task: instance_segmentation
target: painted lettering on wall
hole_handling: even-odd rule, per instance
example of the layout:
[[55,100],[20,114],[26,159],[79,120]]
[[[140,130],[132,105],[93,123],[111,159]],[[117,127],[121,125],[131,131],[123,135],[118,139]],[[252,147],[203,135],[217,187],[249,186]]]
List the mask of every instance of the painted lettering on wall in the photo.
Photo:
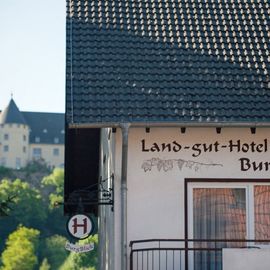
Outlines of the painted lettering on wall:
[[[191,153],[191,156],[195,158],[199,157],[204,154],[213,153],[217,153],[222,151],[226,151],[232,154],[235,153],[247,154],[248,153],[264,153],[268,152],[269,145],[268,144],[268,139],[265,139],[258,142],[253,141],[251,142],[246,142],[239,139],[237,140],[229,140],[226,142],[221,143],[218,141],[216,141],[209,143],[182,144],[175,140],[168,142],[163,142],[159,143],[155,142],[147,142],[144,138],[141,142],[141,151],[150,153],[171,152],[177,153],[180,152],[187,152]],[[238,159],[240,166],[241,171],[250,171],[248,170],[257,171],[266,171],[270,170],[270,161],[253,161],[248,158],[244,156]]]
[[270,162],[258,161],[252,161],[248,158],[241,158],[239,159],[241,166],[241,171],[247,171],[251,170],[256,171],[268,171],[270,168]]

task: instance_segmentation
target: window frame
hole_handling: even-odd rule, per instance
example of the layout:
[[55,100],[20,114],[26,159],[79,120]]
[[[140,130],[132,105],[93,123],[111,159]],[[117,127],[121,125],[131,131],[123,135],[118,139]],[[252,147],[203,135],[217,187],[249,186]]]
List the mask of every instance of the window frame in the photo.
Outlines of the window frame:
[[185,208],[184,212],[185,218],[185,239],[193,239],[193,204],[192,202],[193,198],[192,194],[193,188],[246,188],[246,220],[247,222],[246,227],[247,235],[247,239],[255,239],[255,228],[254,205],[254,187],[258,185],[266,185],[270,186],[270,179],[240,179],[236,178],[226,179],[221,178],[205,179],[197,178],[199,179],[185,179],[185,191],[184,189],[185,197]]
[[53,148],[53,155],[54,157],[58,157],[60,154],[60,149],[58,148]]
[[[41,159],[42,157],[42,148],[38,147],[34,147],[32,151],[33,158],[36,159]],[[34,152],[38,150],[39,150],[41,151],[37,154],[37,153]]]
[[4,145],[3,148],[3,152],[5,153],[9,152],[9,145]]
[[15,163],[16,169],[20,169],[21,167],[21,158],[17,157],[16,156]]
[[[246,194],[246,210],[247,208],[246,217],[246,230],[247,234],[246,239],[255,239],[255,232],[254,201],[254,186],[259,185],[266,185],[270,186],[270,179],[239,179],[235,178],[227,179],[216,178],[210,179],[202,179],[200,178],[196,179],[185,179],[184,186],[184,226],[185,248],[193,247],[194,243],[192,241],[189,245],[188,239],[193,239],[193,225],[193,199],[192,192],[194,187],[199,188],[211,188],[222,187],[239,188],[245,187],[247,191]],[[194,270],[194,254],[191,250],[191,252],[185,254],[185,258],[188,262],[189,266]],[[247,245],[251,245],[253,246],[256,242],[251,242]],[[251,184],[253,187],[252,189],[250,188]],[[253,212],[253,216],[252,218],[251,212]],[[257,243],[256,246],[260,246]]]

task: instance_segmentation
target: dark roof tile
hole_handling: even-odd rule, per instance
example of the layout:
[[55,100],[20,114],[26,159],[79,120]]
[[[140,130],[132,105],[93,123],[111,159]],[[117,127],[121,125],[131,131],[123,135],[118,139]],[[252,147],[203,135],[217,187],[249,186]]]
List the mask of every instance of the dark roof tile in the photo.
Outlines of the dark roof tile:
[[23,115],[19,110],[16,104],[13,99],[12,97],[8,105],[0,114],[0,124],[13,124],[13,123],[26,125],[26,123],[25,119]]
[[[27,124],[30,128],[30,143],[51,144],[64,144],[64,136],[65,138],[64,129],[64,113],[55,113],[33,112],[22,112]],[[40,138],[37,142],[36,138]]]
[[197,1],[193,0],[161,1],[87,0],[68,0],[67,23],[67,81],[66,85],[67,95],[67,123],[132,122],[156,121],[221,122],[225,121],[242,122],[269,122],[270,90],[269,70],[270,64],[269,41],[270,5],[267,1],[259,0],[255,3],[243,0],[227,2],[221,1]]

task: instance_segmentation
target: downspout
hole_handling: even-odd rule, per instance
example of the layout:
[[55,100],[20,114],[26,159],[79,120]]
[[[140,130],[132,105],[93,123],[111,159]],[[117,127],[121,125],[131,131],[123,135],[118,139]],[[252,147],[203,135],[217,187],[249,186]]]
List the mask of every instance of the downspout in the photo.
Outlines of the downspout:
[[122,132],[122,158],[121,179],[121,188],[120,193],[121,191],[121,270],[127,270],[127,176],[128,154],[128,134],[130,125],[129,123],[125,123],[120,125]]

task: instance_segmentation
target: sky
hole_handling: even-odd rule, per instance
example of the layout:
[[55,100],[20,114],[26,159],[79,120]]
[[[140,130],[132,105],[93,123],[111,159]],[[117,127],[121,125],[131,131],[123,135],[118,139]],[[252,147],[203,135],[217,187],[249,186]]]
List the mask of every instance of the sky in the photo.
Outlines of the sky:
[[15,102],[21,111],[52,112],[65,112],[65,20],[66,4],[65,0],[0,0],[0,110],[2,110],[7,106],[12,94]]

